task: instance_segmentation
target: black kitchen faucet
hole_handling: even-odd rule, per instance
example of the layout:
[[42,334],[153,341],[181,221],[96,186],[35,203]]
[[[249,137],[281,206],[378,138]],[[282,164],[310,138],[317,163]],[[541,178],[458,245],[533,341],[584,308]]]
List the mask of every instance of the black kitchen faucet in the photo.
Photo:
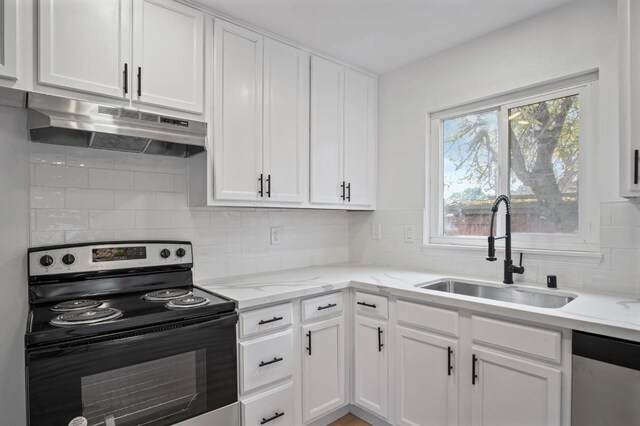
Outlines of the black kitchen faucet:
[[[488,256],[485,260],[492,261],[496,261],[495,252],[495,240],[501,239],[505,239],[504,279],[502,283],[509,284],[513,284],[513,273],[523,274],[525,269],[522,265],[522,252],[520,255],[520,266],[513,265],[511,254],[511,203],[509,199],[506,195],[499,195],[496,199],[491,209],[492,213],[488,241]],[[493,237],[495,216],[499,209],[499,203],[504,202],[506,207],[505,226],[505,235],[500,237]]]

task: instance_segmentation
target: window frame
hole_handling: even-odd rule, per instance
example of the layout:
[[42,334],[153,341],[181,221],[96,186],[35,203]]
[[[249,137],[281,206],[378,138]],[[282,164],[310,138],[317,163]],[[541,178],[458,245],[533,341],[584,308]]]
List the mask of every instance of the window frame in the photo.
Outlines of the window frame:
[[[498,194],[509,194],[509,169],[510,165],[508,109],[572,95],[578,95],[580,106],[579,159],[578,182],[578,233],[569,234],[514,233],[512,239],[513,248],[517,250],[588,252],[595,252],[599,250],[599,207],[596,187],[594,144],[597,126],[596,107],[597,74],[588,74],[577,82],[573,81],[539,86],[504,95],[499,95],[483,101],[471,103],[429,114],[427,118],[427,171],[427,184],[425,232],[425,246],[453,246],[486,247],[486,236],[444,236],[444,154],[443,121],[473,113],[498,110]],[[504,206],[501,207],[496,219],[496,235],[505,235],[504,217]],[[500,239],[496,245],[501,248],[505,243]]]

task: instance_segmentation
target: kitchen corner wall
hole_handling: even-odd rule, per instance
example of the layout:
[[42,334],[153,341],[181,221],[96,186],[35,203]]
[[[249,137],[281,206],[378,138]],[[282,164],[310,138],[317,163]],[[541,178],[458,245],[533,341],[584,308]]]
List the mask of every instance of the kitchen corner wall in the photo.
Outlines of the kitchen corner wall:
[[[348,219],[346,211],[255,209],[189,208],[187,198],[188,164],[187,159],[115,152],[35,143],[30,143],[30,231],[32,246],[102,240],[165,239],[190,240],[194,245],[194,273],[197,280],[348,261]],[[279,245],[270,245],[270,227],[283,227],[282,239]]]
[[[577,0],[559,8],[471,41],[382,76],[379,82],[378,210],[374,213],[354,212],[349,215],[350,259],[354,261],[432,270],[444,273],[500,279],[502,275],[502,262],[485,262],[486,251],[457,248],[422,247],[426,182],[430,172],[425,160],[427,143],[426,124],[429,113],[525,87],[597,69],[599,73],[594,147],[597,166],[588,172],[596,175],[597,186],[588,190],[600,201],[600,219],[592,218],[599,229],[602,259],[557,257],[525,255],[525,280],[544,283],[547,274],[557,274],[560,287],[564,285],[616,292],[640,294],[640,204],[620,199],[618,185],[618,106],[617,5],[613,0]],[[404,226],[415,226],[416,241],[408,244],[404,241]],[[382,226],[382,239],[372,240],[372,228],[374,224]]]

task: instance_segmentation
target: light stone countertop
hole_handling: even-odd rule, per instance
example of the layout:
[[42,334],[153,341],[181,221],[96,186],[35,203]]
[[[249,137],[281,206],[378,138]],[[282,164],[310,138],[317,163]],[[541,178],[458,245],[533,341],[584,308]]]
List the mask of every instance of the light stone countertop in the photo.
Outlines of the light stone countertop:
[[284,271],[247,275],[222,279],[196,281],[196,286],[236,301],[240,311],[256,307],[319,294],[351,287],[454,308],[465,309],[570,329],[578,330],[640,342],[640,300],[639,296],[601,293],[566,287],[551,291],[542,286],[515,284],[517,288],[534,288],[540,291],[578,296],[575,300],[558,309],[542,308],[417,288],[417,285],[447,278],[462,278],[470,281],[491,282],[471,278],[385,267],[341,264],[336,265],[311,267]]

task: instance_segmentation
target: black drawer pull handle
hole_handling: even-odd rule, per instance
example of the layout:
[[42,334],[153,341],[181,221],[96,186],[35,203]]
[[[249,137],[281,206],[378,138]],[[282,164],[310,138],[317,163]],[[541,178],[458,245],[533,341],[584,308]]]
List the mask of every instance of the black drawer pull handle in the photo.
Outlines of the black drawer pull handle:
[[345,193],[346,183],[343,181],[341,185],[342,192],[341,199],[344,200],[346,199]]
[[311,336],[311,331],[309,331],[306,335],[308,339],[308,347],[305,349],[308,351],[308,355],[311,355],[311,341],[312,343]]
[[128,92],[128,64],[126,63],[124,63],[123,80],[124,78],[124,93],[127,94]]
[[334,307],[338,306],[336,305],[338,304],[331,304],[331,303],[324,306],[318,306],[317,310],[320,311]]
[[451,371],[453,370],[452,361],[452,357],[453,351],[451,347],[448,347],[448,376],[451,376]]
[[475,354],[472,357],[472,385],[475,385],[478,378],[478,376],[476,370],[477,358]]
[[383,331],[379,326],[378,329],[378,348],[379,352],[381,352],[384,345],[381,340],[381,338]]
[[269,199],[271,196],[271,175],[269,174],[268,173],[266,181],[267,183],[267,187],[266,194]]
[[376,305],[374,304],[369,304],[365,302],[357,302],[358,305],[362,305],[363,306],[372,308],[376,308]]
[[634,153],[634,184],[638,185],[639,179],[639,170],[640,150],[635,150]]
[[259,321],[258,325],[262,325],[278,321],[283,320],[283,317],[274,317],[271,319],[267,320],[263,320]]
[[258,193],[260,197],[264,197],[264,185],[263,174],[261,173],[258,179],[259,183],[259,189]]
[[347,196],[346,198],[348,202],[351,202],[351,183],[348,183],[347,186]]
[[267,419],[263,418],[260,424],[263,425],[276,419],[280,417],[284,416],[284,412],[280,413],[279,414],[276,410],[275,415]]
[[138,97],[141,97],[142,92],[141,87],[141,67],[138,67],[137,80],[138,86],[137,93]]
[[260,362],[259,367],[263,367],[269,365],[282,361],[283,361],[284,358],[281,357],[279,358],[274,357],[273,360],[265,362],[264,361]]

